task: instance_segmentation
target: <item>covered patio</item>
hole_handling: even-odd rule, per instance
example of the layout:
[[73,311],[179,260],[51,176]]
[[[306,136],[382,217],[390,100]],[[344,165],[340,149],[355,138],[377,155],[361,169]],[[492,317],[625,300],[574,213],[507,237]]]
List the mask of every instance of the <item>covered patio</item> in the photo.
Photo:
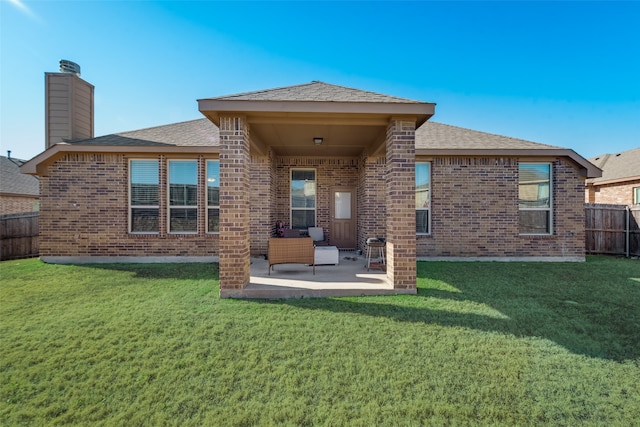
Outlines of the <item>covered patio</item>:
[[300,264],[284,264],[276,265],[269,276],[268,271],[268,262],[262,257],[252,257],[250,281],[241,293],[236,294],[232,291],[225,292],[227,297],[235,297],[269,299],[294,298],[333,297],[387,295],[393,295],[401,293],[416,293],[411,291],[398,292],[388,280],[385,268],[372,268],[368,270],[366,256],[357,254],[352,251],[340,251],[338,265],[316,265],[314,275],[311,266]]
[[[219,248],[221,297],[244,298],[402,294],[416,292],[415,163],[415,131],[434,114],[433,104],[316,82],[301,85],[199,100],[199,110],[220,129],[220,227]],[[279,267],[280,274],[268,278],[266,262],[261,266],[260,260],[268,251],[269,239],[274,236],[276,222],[283,221],[305,233],[308,227],[323,227],[330,243],[340,249],[365,250],[367,238],[386,237],[386,271],[377,273],[362,271],[363,261],[346,261],[359,267],[347,268],[342,258],[338,268],[318,267],[319,274],[306,276],[303,266]],[[294,202],[309,195],[312,202],[305,206],[306,212],[295,210],[305,218],[294,217]],[[343,195],[348,201],[337,208]],[[351,222],[343,220],[345,210]]]

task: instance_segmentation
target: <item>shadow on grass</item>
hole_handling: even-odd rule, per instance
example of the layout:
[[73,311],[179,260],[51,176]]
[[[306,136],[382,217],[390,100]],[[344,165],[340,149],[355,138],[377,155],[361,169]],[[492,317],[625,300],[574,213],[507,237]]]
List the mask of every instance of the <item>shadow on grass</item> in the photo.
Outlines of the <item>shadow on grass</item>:
[[414,297],[378,297],[359,299],[276,300],[263,303],[270,304],[283,304],[299,308],[361,314],[366,316],[383,317],[402,322],[415,322],[452,327],[460,327],[521,337],[537,337],[553,341],[575,354],[615,361],[634,360],[640,358],[640,263],[628,260],[612,260],[608,262],[596,262],[574,264],[504,263],[419,263],[418,276],[418,300]]
[[135,278],[150,279],[165,279],[188,280],[218,280],[219,276],[218,263],[114,263],[112,264],[76,264],[77,267],[128,272],[133,273]]

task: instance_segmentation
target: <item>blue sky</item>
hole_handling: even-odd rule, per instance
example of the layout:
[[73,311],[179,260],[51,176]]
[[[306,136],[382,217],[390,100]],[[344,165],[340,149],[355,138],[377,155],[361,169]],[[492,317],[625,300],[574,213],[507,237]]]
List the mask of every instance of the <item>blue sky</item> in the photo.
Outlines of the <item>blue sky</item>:
[[44,150],[44,72],[57,72],[60,58],[80,63],[83,78],[95,86],[95,136],[200,118],[196,99],[304,83],[315,80],[429,102],[438,103],[433,121],[570,148],[585,157],[640,148],[640,2],[425,2],[325,2],[108,1],[56,1],[0,0],[0,145],[2,156],[10,149],[13,157],[30,158]]

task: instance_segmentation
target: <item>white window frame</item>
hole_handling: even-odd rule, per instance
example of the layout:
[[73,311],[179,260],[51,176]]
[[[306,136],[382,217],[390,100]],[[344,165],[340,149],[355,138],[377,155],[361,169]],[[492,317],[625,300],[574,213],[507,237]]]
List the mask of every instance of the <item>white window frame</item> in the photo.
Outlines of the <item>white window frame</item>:
[[633,204],[640,204],[640,186],[638,187],[633,187],[632,192],[633,200]]
[[[419,232],[418,233],[416,229],[416,235],[421,236],[426,236],[431,235],[432,231],[432,224],[431,195],[432,167],[432,162],[428,161],[415,161],[416,173],[417,171],[417,165],[422,164],[427,164],[429,167],[429,176],[428,199],[428,207],[424,208],[424,207],[420,208],[416,207],[416,211],[428,211],[428,232],[424,233],[425,232]],[[416,181],[416,192],[417,190],[417,179]]]
[[[314,225],[318,226],[317,225],[317,192],[318,176],[316,168],[291,168],[289,176],[289,195],[290,199],[289,208],[289,228],[293,228],[293,211],[310,210],[314,210]],[[315,190],[314,199],[314,208],[294,208],[292,205],[293,194],[292,189],[293,175],[294,171],[313,171],[314,175]]]
[[[166,164],[166,192],[167,214],[166,218],[167,230],[168,234],[198,234],[198,202],[196,199],[196,205],[171,205],[171,180],[170,163],[175,162],[191,162],[196,164],[196,196],[197,198],[199,183],[199,179],[198,175],[199,165],[198,159],[167,159]],[[195,210],[196,214],[196,231],[171,231],[171,213],[172,209],[186,209]]]
[[542,233],[531,233],[519,232],[519,235],[528,236],[533,236],[537,235],[544,236],[554,235],[554,217],[553,213],[554,205],[554,197],[553,199],[554,189],[553,162],[543,162],[527,161],[525,162],[519,162],[518,169],[518,199],[519,201],[520,181],[520,166],[523,165],[542,165],[540,164],[548,165],[549,169],[549,206],[542,208],[538,207],[524,208],[520,206],[518,201],[518,214],[519,216],[521,211],[547,211],[549,220],[549,228],[548,232]]
[[[220,212],[219,199],[218,201],[218,205],[210,205],[209,202],[208,191],[209,187],[208,182],[209,163],[214,162],[218,163],[218,168],[220,163],[219,159],[206,159],[205,168],[206,168],[205,173],[205,184],[204,188],[205,192],[205,199],[206,209],[205,218],[206,229],[208,234],[219,234],[219,231],[209,231],[209,209],[218,209],[218,218],[220,218]],[[220,180],[220,176],[218,174],[218,180]]]
[[[128,162],[128,232],[131,234],[158,235],[160,231],[160,198],[157,205],[131,205],[132,197],[132,162],[143,161],[156,162],[158,169],[158,197],[160,193],[160,169],[161,165],[159,159],[147,158],[130,158]],[[158,213],[158,231],[132,231],[133,219],[133,214],[132,216],[133,209],[157,209]]]

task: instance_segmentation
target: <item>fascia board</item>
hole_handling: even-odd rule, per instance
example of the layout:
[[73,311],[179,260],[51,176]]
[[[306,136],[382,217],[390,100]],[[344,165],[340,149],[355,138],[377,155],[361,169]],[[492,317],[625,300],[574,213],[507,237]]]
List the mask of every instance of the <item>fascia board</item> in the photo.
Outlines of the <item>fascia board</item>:
[[157,154],[161,153],[172,154],[185,154],[189,153],[200,154],[219,154],[219,147],[213,146],[144,146],[102,145],[86,145],[62,143],[58,143],[20,166],[20,172],[25,174],[38,175],[38,167],[63,153],[108,153],[131,154]]
[[597,167],[571,149],[416,149],[416,156],[422,155],[425,156],[462,156],[466,155],[477,156],[487,156],[491,155],[506,156],[529,157],[568,157],[578,165],[583,168],[587,178],[596,178],[602,176],[602,170]]

